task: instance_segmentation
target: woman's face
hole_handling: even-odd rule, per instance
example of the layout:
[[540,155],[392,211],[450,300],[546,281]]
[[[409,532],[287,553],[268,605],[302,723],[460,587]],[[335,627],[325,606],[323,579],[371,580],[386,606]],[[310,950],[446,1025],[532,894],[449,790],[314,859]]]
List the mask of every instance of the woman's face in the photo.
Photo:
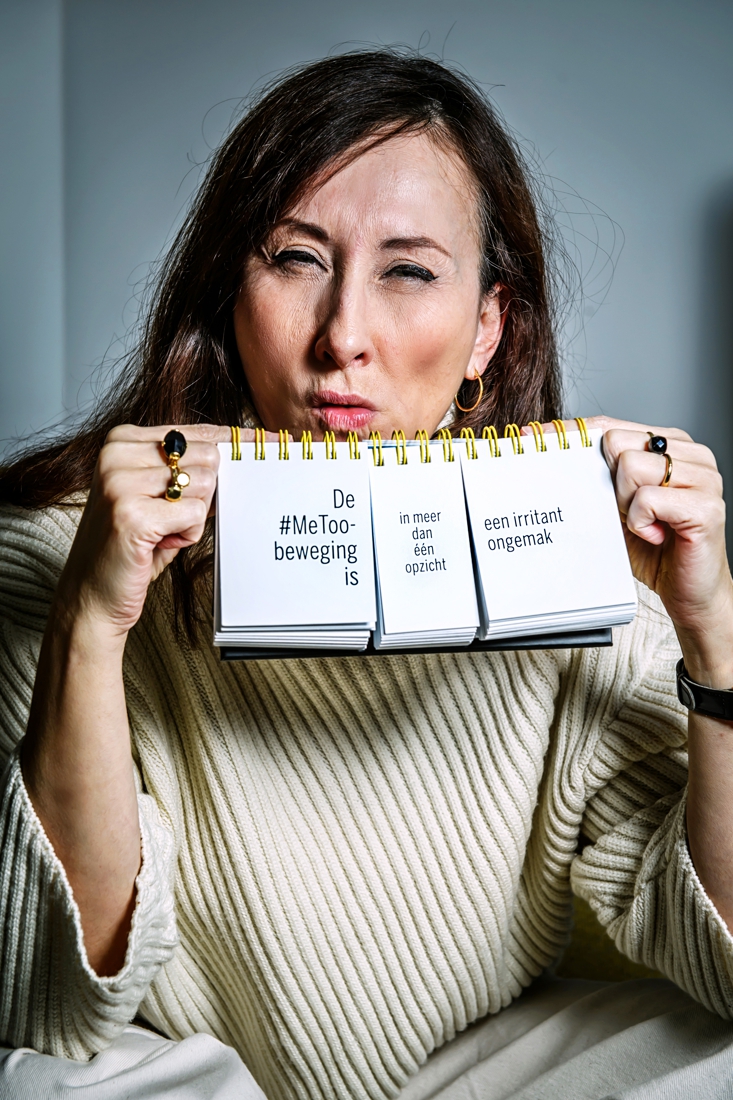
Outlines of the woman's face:
[[387,439],[396,427],[412,438],[421,427],[432,436],[463,380],[482,373],[502,334],[499,296],[481,296],[479,272],[480,260],[476,200],[463,163],[424,135],[395,137],[367,151],[306,195],[274,229],[261,254],[251,256],[234,313],[236,341],[256,409],[267,430],[289,429],[297,437],[306,428],[318,439],[329,429],[342,439],[352,429],[363,439],[376,429]]

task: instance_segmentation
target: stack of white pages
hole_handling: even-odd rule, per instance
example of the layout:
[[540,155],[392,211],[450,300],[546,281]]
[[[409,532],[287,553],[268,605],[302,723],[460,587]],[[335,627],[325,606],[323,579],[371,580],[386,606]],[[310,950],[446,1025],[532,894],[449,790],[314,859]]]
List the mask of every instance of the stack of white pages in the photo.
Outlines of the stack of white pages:
[[561,437],[549,432],[543,438],[523,437],[519,442],[506,438],[493,445],[487,440],[476,440],[475,449],[460,446],[465,489],[474,548],[481,621],[480,639],[531,635],[629,623],[636,611],[636,594],[620,522],[613,484],[602,450],[602,432],[592,430],[585,434],[568,431],[564,448]]
[[361,651],[366,648],[376,620],[368,455],[362,447],[359,458],[351,457],[348,443],[306,448],[290,443],[285,454],[281,443],[243,445],[234,460],[231,445],[219,444],[221,458],[217,492],[217,547],[215,571],[214,641],[216,645],[275,648],[294,647]]
[[479,620],[469,537],[465,519],[465,504],[460,462],[444,461],[442,443],[383,445],[381,466],[371,462],[370,470],[378,601],[378,620],[374,640],[375,649],[468,646],[476,636]]
[[583,430],[503,438],[409,442],[293,443],[221,444],[217,504],[214,641],[227,657],[252,656],[270,649],[280,654],[412,651],[431,649],[526,647],[530,645],[584,644],[583,631],[592,632],[586,644],[610,644],[608,628],[631,621],[636,611],[636,594],[611,477],[603,455],[601,432]]

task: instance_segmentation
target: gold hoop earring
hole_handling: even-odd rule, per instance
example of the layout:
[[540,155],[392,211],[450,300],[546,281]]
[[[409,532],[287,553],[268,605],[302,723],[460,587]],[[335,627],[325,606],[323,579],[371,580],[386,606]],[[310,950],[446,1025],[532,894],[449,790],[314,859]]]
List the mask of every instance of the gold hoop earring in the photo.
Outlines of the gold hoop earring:
[[475,410],[481,402],[483,395],[483,386],[482,377],[479,373],[474,380],[478,381],[479,387],[479,392],[476,400],[472,406],[466,408],[461,405],[458,400],[458,394],[455,395],[454,402],[457,408],[462,412],[467,413]]

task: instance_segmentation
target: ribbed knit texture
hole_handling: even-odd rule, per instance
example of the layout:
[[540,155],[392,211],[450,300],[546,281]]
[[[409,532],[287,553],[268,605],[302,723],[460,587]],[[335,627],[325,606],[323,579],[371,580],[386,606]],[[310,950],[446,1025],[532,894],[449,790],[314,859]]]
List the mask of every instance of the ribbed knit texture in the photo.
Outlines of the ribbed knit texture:
[[48,842],[25,791],[15,752],[4,775],[0,861],[0,952],[2,959],[2,983],[0,987],[0,1033],[7,1044],[46,1050],[77,1060],[86,1060],[91,1053],[104,1049],[134,1016],[160,964],[170,958],[177,941],[172,888],[173,844],[171,834],[160,825],[157,810],[150,796],[139,797],[141,833],[144,862],[136,884],[140,900],[135,910],[124,967],[115,977],[99,978],[89,966],[84,950],[79,914],[65,872]]
[[[0,1039],[79,1059],[103,1047],[136,1010],[173,1038],[207,1031],[238,1049],[270,1100],[392,1098],[429,1054],[472,1021],[506,1005],[561,952],[568,938],[571,884],[594,908],[622,951],[670,976],[695,997],[725,1017],[733,1015],[733,940],[698,881],[688,855],[684,830],[685,716],[673,693],[677,643],[659,602],[646,592],[635,624],[616,632],[614,649],[222,664],[207,643],[195,652],[175,641],[163,583],[128,642],[125,669],[128,706],[140,779],[144,850],[133,933],[124,969],[115,979],[96,979],[85,958],[77,910],[65,878],[26,797],[14,757],[6,774],[2,817],[3,853],[0,910]],[[74,532],[76,512],[27,513],[6,508],[0,515],[0,700],[5,754],[22,738],[49,599]],[[594,841],[576,857],[580,828]],[[174,949],[173,903],[180,941]]]

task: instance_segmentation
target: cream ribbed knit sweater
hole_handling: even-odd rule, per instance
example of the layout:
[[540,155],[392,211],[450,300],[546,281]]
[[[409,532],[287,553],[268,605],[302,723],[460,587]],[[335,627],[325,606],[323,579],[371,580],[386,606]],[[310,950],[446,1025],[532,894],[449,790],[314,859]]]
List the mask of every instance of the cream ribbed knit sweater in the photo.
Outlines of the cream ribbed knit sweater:
[[[0,516],[0,636],[1,749],[10,756],[3,786],[0,879],[0,1040],[80,1060],[103,1048],[137,1011],[173,1038],[205,1030],[238,1049],[271,1100],[394,1097],[427,1055],[476,1018],[500,1010],[560,954],[567,937],[571,886],[591,903],[619,947],[634,959],[655,966],[719,1014],[733,1015],[733,941],[696,877],[687,852],[684,821],[685,717],[674,696],[673,673],[678,646],[660,604],[646,593],[636,623],[616,633],[613,649],[222,664],[209,645],[193,652],[173,642],[165,592],[155,595],[128,643],[125,666],[128,706],[139,775],[143,859],[130,944],[122,972],[100,980],[86,962],[76,905],[63,872],[28,801],[13,748],[23,734],[49,601],[75,529],[76,510],[29,513],[6,508]],[[594,841],[576,857],[580,829]]]

